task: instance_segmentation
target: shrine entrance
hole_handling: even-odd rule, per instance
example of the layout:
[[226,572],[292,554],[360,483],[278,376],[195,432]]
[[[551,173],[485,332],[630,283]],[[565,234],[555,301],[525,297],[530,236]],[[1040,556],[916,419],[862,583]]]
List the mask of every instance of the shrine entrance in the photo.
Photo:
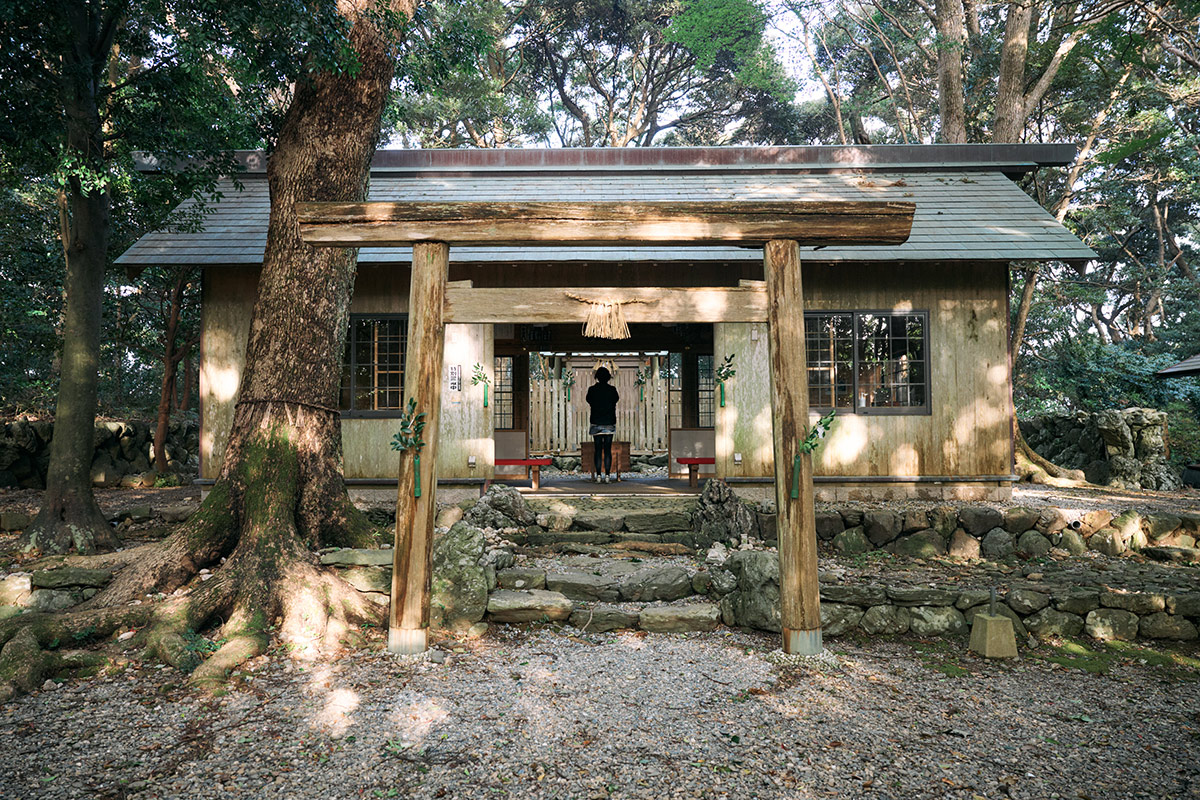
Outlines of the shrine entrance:
[[[822,651],[811,455],[801,449],[809,423],[799,245],[898,245],[908,240],[915,204],[893,202],[717,201],[711,202],[608,202],[300,203],[298,209],[303,240],[314,247],[412,246],[405,392],[425,415],[424,441],[437,442],[446,323],[534,324],[583,323],[618,341],[625,325],[638,323],[766,322],[768,333],[781,603],[782,647],[785,653],[814,654]],[[476,288],[469,282],[448,282],[450,247],[483,243],[502,246],[574,245],[732,245],[764,248],[764,281],[743,281],[738,287],[698,287]],[[416,653],[426,650],[429,609],[432,537],[435,517],[436,458],[405,453],[399,478],[388,647],[394,653]]]

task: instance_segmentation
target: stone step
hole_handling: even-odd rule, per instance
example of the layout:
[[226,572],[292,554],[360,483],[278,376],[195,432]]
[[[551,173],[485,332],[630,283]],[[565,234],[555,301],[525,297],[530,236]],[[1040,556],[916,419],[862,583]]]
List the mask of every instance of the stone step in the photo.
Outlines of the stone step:
[[502,623],[551,622],[566,621],[573,626],[592,633],[624,629],[640,629],[652,632],[664,633],[714,630],[720,622],[721,614],[718,606],[711,603],[633,603],[623,606],[601,603],[576,603],[562,593],[548,590],[517,590],[499,589],[488,596],[487,617],[490,622]]

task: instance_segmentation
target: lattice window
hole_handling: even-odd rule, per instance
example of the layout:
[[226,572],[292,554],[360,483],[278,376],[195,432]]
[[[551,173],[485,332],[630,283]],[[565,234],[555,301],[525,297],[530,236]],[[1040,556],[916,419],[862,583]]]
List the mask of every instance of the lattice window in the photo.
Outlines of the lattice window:
[[929,407],[928,362],[928,314],[924,312],[814,312],[805,315],[810,407],[817,410],[833,408],[853,409],[855,413],[925,413]]
[[698,355],[697,360],[698,381],[697,386],[698,410],[698,427],[707,428],[715,426],[715,385],[713,355]]
[[498,430],[511,430],[514,426],[514,356],[496,356],[494,360],[493,413],[494,428]]
[[352,314],[344,362],[340,396],[340,408],[350,415],[387,415],[401,412],[403,404],[403,388],[407,339],[407,315],[368,316]]

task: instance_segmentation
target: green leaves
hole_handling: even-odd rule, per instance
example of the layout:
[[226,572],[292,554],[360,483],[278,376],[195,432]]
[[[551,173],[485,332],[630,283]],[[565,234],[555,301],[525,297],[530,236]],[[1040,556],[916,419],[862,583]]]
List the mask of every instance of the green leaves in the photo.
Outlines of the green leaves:
[[490,379],[486,374],[481,364],[475,363],[471,381],[472,385],[484,384],[486,385],[490,384]]
[[400,418],[400,431],[395,434],[391,443],[391,450],[396,451],[412,451],[417,455],[426,443],[421,439],[425,426],[425,413],[417,411],[417,402],[415,398],[409,398],[406,410]]
[[797,449],[800,453],[812,453],[817,450],[830,429],[837,412],[835,408],[819,419],[807,432],[805,437],[799,441]]
[[716,380],[723,383],[736,376],[736,370],[734,366],[735,353],[730,353],[716,369],[714,375]]

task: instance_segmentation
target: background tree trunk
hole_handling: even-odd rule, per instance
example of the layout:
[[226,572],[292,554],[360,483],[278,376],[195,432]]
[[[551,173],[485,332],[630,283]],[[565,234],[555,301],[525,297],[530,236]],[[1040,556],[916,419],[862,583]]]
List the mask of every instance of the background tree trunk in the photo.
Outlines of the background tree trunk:
[[104,170],[98,165],[105,146],[97,101],[97,88],[104,72],[103,63],[111,45],[112,31],[83,7],[67,11],[75,44],[71,58],[62,66],[61,87],[66,115],[66,152],[71,160],[63,169],[68,173],[61,224],[66,271],[64,287],[66,297],[61,368],[45,494],[39,514],[24,535],[22,548],[58,554],[73,548],[82,554],[115,547],[117,540],[94,499],[91,477],[97,402],[103,292],[110,225],[110,197],[106,187],[87,187],[77,174],[83,170]]
[[965,102],[963,82],[963,61],[965,48],[964,9],[962,0],[936,0],[937,57],[938,73],[938,104],[941,127],[940,141],[947,143],[965,143],[967,139],[965,121]]

